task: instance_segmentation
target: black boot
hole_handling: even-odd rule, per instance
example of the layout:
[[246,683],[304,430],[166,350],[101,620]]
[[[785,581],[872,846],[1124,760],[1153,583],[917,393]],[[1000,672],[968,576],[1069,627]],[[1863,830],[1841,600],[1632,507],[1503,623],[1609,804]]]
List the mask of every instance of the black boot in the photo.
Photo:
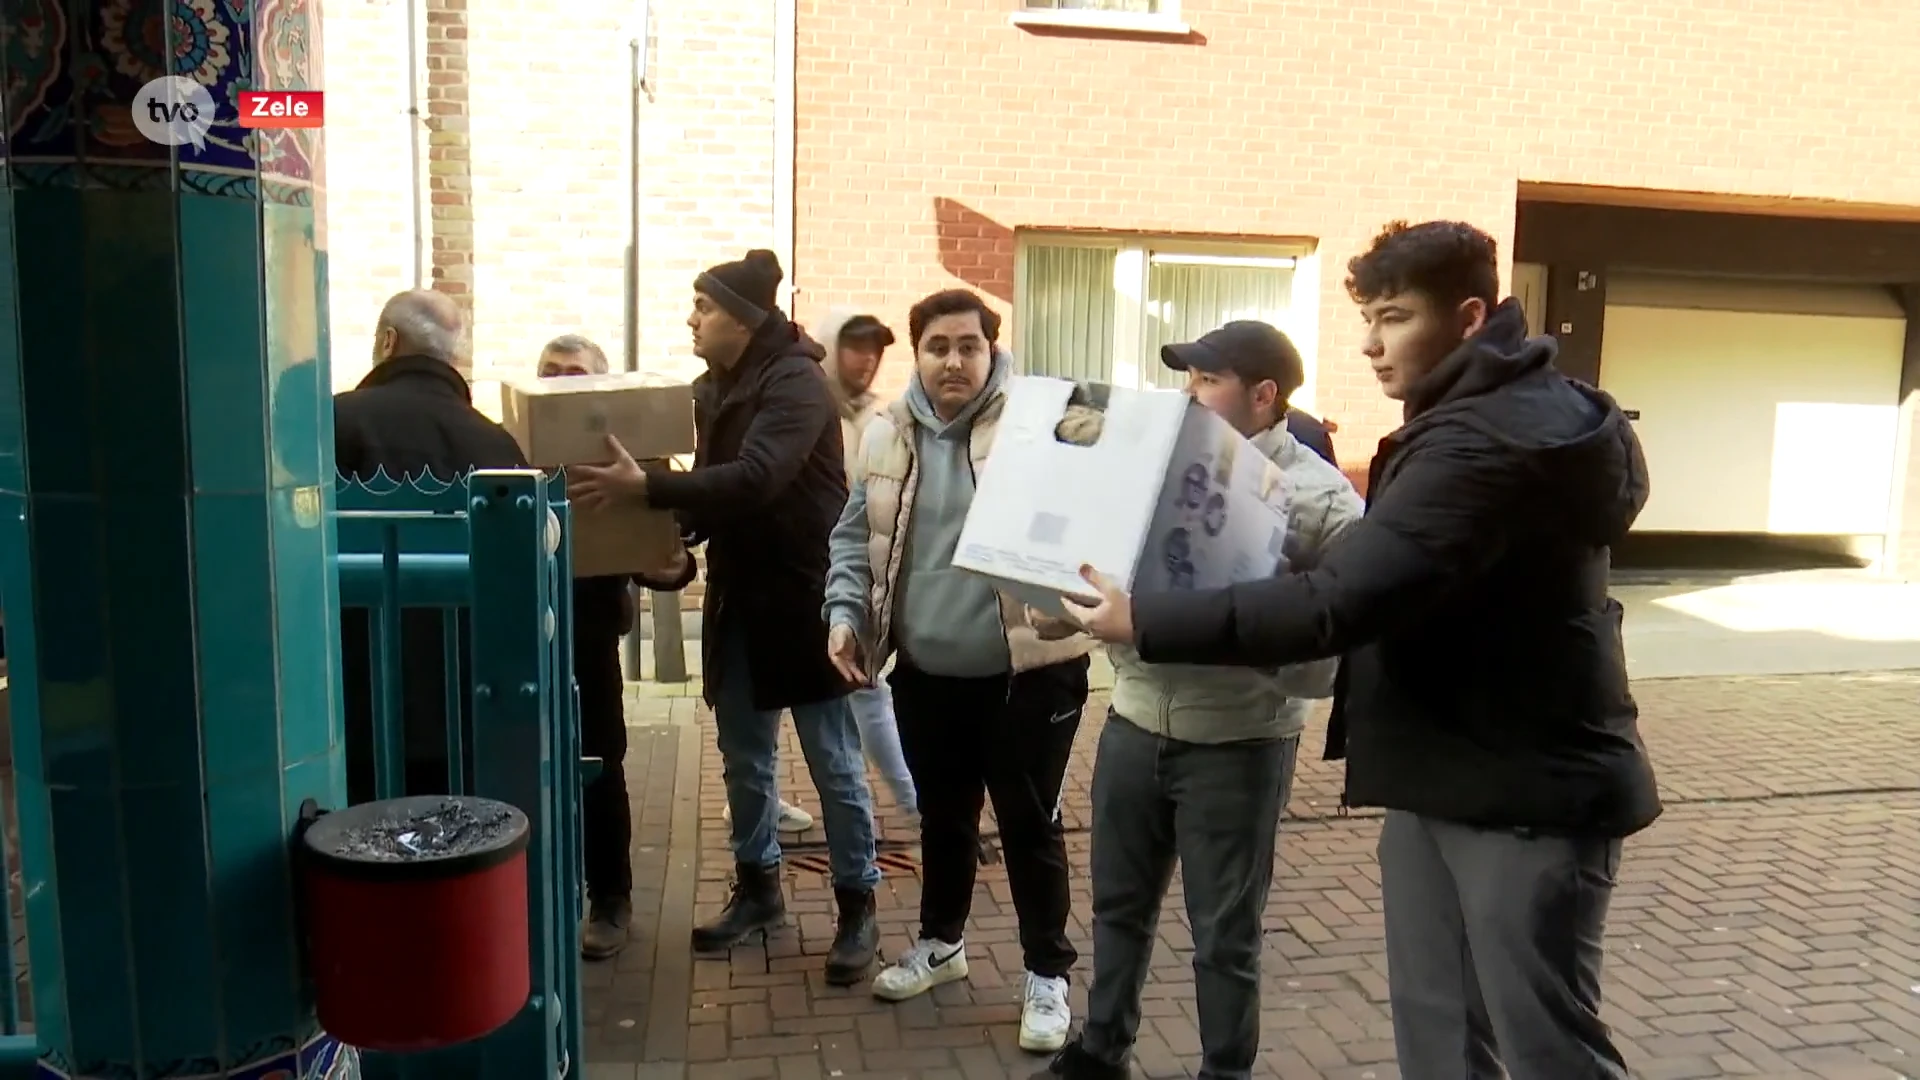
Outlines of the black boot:
[[594,899],[591,903],[589,916],[581,930],[581,951],[584,959],[592,961],[611,959],[627,946],[632,909],[629,898],[622,897],[614,899]]
[[717,952],[727,950],[757,932],[764,933],[783,924],[786,910],[780,886],[780,866],[764,867],[737,863],[736,875],[728,902],[716,918],[695,928],[692,933],[692,947],[697,952]]
[[868,974],[875,960],[879,935],[875,911],[875,899],[872,890],[836,888],[835,894],[838,905],[838,919],[835,938],[826,961],[825,978],[829,985],[842,987],[856,984]]
[[1128,1064],[1116,1065],[1095,1057],[1084,1048],[1077,1037],[1055,1055],[1046,1069],[1033,1075],[1032,1080],[1129,1080],[1131,1070]]

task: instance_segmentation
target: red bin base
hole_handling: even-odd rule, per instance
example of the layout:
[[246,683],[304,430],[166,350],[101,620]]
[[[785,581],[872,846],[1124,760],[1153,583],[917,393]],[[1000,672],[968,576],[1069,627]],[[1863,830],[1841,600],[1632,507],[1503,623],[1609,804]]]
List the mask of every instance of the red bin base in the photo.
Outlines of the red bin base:
[[346,1045],[377,1051],[417,1053],[469,1041],[497,1030],[525,1008],[531,989],[527,849],[530,823],[522,812],[503,803],[467,797],[417,796],[365,804],[322,816],[304,835],[302,867],[306,930],[320,1026]]

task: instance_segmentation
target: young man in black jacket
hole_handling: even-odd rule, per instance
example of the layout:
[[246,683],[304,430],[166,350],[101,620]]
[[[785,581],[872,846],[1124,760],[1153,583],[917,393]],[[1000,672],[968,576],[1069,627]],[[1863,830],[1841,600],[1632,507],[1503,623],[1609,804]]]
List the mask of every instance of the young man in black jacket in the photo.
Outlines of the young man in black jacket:
[[708,371],[694,381],[698,449],[691,472],[639,465],[612,441],[614,463],[606,467],[575,467],[568,497],[586,503],[631,499],[677,513],[692,543],[706,542],[707,585],[703,609],[703,681],[725,767],[737,880],[723,911],[692,931],[695,951],[720,951],[784,921],[775,772],[781,711],[789,710],[821,802],[838,909],[837,934],[824,964],[827,983],[846,987],[864,979],[875,958],[878,937],[873,891],[879,881],[870,798],[859,734],[847,699],[852,687],[827,659],[827,627],[820,611],[828,565],[828,536],[848,499],[838,412],[820,364],[825,352],[777,308],[777,293],[783,274],[774,253],[758,250],[697,276],[689,328]]
[[1101,601],[1075,613],[1101,639],[1133,643],[1146,662],[1269,666],[1342,655],[1327,756],[1348,758],[1344,805],[1386,808],[1379,845],[1391,1003],[1401,1075],[1411,1080],[1508,1075],[1513,1080],[1624,1080],[1627,1071],[1599,1014],[1604,921],[1624,838],[1650,825],[1662,810],[1624,667],[1620,606],[1608,596],[1610,549],[1628,530],[1649,494],[1645,460],[1627,417],[1607,395],[1557,373],[1552,338],[1528,339],[1519,301],[1498,302],[1495,241],[1469,224],[1391,224],[1351,266],[1347,286],[1368,324],[1364,350],[1387,397],[1404,402],[1405,423],[1382,442],[1371,466],[1367,514],[1309,571],[1218,590],[1129,596],[1093,570],[1086,572]]

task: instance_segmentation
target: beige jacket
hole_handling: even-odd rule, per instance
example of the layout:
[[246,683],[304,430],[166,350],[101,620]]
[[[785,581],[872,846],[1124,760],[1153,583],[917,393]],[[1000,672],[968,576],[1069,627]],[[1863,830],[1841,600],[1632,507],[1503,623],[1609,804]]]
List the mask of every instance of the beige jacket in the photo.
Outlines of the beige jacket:
[[[861,634],[869,677],[876,677],[894,652],[895,598],[908,545],[897,541],[909,532],[918,484],[915,448],[915,420],[905,399],[888,406],[881,421],[865,428],[857,470],[862,487],[853,498],[864,505],[864,546],[841,543],[848,527],[856,523],[852,516],[844,517],[836,533],[825,614],[829,621],[852,621]],[[1042,640],[1029,623],[1024,604],[1000,592],[998,599],[1012,670],[1021,672],[1086,656],[1095,643],[1080,633],[1057,641]],[[989,455],[1005,395],[994,389],[992,398],[977,412],[968,436],[968,457],[976,474]],[[851,620],[837,607],[856,583],[867,586],[864,618]]]
[[815,338],[827,352],[822,364],[830,389],[839,411],[843,437],[843,453],[849,488],[858,482],[856,474],[860,462],[859,449],[865,430],[870,423],[882,416],[883,410],[874,394],[867,392],[855,395],[849,393],[839,374],[837,345],[841,328],[859,312],[849,308],[834,308],[824,319]]
[[[1305,725],[1306,699],[1330,697],[1338,660],[1328,659],[1271,670],[1212,666],[1147,664],[1130,647],[1114,646],[1108,651],[1116,673],[1111,702],[1115,713],[1136,726],[1171,739],[1196,743],[1223,743],[1297,735]],[[1345,476],[1288,433],[1283,422],[1250,440],[1283,470],[1293,487],[1285,549],[1290,560],[1317,562],[1323,550],[1364,513],[1364,504]],[[1097,437],[1100,417],[1096,412],[1071,431],[1064,422],[1058,433],[1064,441],[1090,443]]]

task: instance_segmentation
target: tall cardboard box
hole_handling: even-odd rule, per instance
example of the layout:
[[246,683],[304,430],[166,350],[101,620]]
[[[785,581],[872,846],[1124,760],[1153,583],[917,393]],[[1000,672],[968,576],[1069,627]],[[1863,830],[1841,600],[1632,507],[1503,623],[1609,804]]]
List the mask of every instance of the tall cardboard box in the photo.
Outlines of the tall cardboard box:
[[[1291,492],[1283,472],[1231,426],[1181,392],[1080,384],[1043,377],[1015,377],[1008,385],[1007,400],[958,543],[954,565],[990,577],[1006,592],[1043,611],[1059,613],[1061,596],[1086,597],[1090,591],[1078,571],[1087,563],[1136,591],[1208,589],[1271,576],[1281,568]],[[1062,442],[1055,430],[1076,399],[1104,413],[1099,438],[1090,446]]]
[[[644,462],[692,452],[696,446],[691,386],[644,372],[547,378],[517,377],[502,381],[502,423],[515,437],[530,462],[542,468],[607,463],[606,435],[617,437],[635,459]],[[669,559],[680,542],[677,525],[671,513],[632,506],[590,511],[575,507],[571,516],[573,573],[577,577],[619,575],[655,569]]]

